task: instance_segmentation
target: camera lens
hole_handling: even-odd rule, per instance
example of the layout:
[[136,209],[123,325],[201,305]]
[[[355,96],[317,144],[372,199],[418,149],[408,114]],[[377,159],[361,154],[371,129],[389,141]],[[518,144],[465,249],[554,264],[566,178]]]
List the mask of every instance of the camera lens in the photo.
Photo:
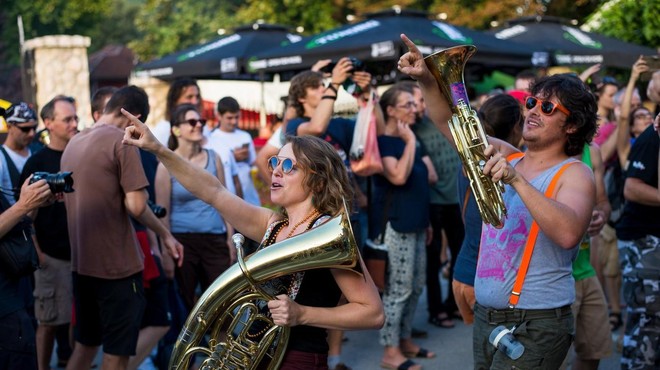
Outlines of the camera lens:
[[73,186],[74,181],[72,177],[72,172],[64,172],[52,174],[47,172],[35,172],[32,177],[29,183],[31,184],[42,179],[46,181],[50,188],[53,193],[70,193],[74,191]]

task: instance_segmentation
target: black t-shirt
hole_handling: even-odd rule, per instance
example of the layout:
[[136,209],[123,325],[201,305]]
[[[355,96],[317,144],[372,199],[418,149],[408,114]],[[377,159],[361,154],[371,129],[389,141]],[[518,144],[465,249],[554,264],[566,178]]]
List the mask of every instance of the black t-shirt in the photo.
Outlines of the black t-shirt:
[[[388,207],[387,218],[394,230],[401,233],[410,233],[423,231],[429,224],[430,187],[428,181],[428,170],[422,159],[426,154],[418,141],[417,141],[413,167],[404,185],[395,185],[391,183],[382,175],[374,175],[374,192],[371,200],[370,221],[370,238],[374,238],[381,234],[384,224],[383,219],[386,205]],[[405,142],[399,137],[382,135],[377,137],[381,157],[393,157],[398,160],[402,157],[406,146]]]
[[[141,149],[139,151],[143,168],[149,184],[146,188],[148,195],[148,199],[152,201],[155,205],[155,177],[157,169],[158,163],[159,163],[157,157],[153,154]],[[131,216],[131,221],[136,231],[146,231],[147,227],[143,225],[132,217]]]
[[[660,144],[660,138],[651,125],[639,136],[631,148],[628,160],[627,178],[636,178],[657,189],[658,187],[658,156]],[[626,201],[622,217],[617,226],[617,237],[622,240],[632,240],[642,238],[646,235],[652,235],[660,238],[660,206],[650,206],[629,201]]]
[[[54,202],[52,205],[39,208],[37,216],[34,222],[36,237],[42,252],[53,258],[69,261],[71,258],[71,249],[69,240],[67,218],[65,204],[63,200]],[[28,159],[21,174],[20,185],[34,172],[41,172],[56,173],[60,172],[60,162],[63,152],[44,147]]]

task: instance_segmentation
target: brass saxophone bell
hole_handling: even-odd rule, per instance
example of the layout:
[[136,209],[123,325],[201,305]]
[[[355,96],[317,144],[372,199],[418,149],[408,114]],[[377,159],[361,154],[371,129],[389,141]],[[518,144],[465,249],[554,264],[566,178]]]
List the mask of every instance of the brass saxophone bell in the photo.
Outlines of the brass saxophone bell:
[[483,221],[498,228],[503,226],[506,215],[506,209],[502,196],[504,186],[501,181],[493,182],[491,178],[483,174],[483,168],[488,158],[484,156],[484,151],[488,145],[487,139],[481,123],[476,113],[470,106],[464,82],[463,74],[466,62],[476,51],[476,47],[472,45],[462,45],[443,50],[428,56],[423,60],[435,78],[442,94],[447,100],[453,113],[452,117],[449,121],[449,127],[460,158],[468,179]]

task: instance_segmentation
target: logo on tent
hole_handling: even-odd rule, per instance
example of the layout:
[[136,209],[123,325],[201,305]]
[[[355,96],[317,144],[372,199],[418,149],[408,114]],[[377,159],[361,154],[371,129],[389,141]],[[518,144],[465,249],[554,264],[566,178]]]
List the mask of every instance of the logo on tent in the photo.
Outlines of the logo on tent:
[[602,49],[602,44],[597,41],[592,39],[590,36],[575,28],[564,26],[562,28],[565,32],[563,35],[565,39],[577,44],[587,47],[595,49]]
[[306,49],[310,49],[324,45],[347,37],[351,37],[356,35],[367,31],[380,26],[380,22],[374,20],[370,20],[363,23],[361,23],[343,30],[338,31],[317,37],[306,44]]
[[527,31],[526,27],[525,27],[521,25],[515,25],[515,26],[504,29],[494,34],[496,38],[505,40],[523,33]]
[[212,50],[220,48],[225,46],[229,44],[237,42],[241,40],[241,35],[235,34],[224,38],[223,38],[214,42],[191,51],[182,55],[177,58],[177,62],[181,62]]
[[444,23],[433,21],[432,24],[436,27],[431,31],[436,35],[446,39],[460,43],[464,43],[471,44],[473,39],[462,34],[459,30],[454,27]]

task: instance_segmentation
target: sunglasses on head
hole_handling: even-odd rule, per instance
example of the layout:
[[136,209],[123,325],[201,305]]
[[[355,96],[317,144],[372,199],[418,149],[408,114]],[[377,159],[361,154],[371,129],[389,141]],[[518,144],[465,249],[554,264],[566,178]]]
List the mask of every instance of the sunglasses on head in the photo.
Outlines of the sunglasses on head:
[[529,111],[535,107],[540,104],[541,108],[540,110],[544,115],[549,116],[553,114],[556,109],[570,117],[570,111],[562,105],[558,103],[556,103],[549,101],[537,99],[538,98],[530,96],[525,99],[525,106]]
[[280,158],[276,156],[273,156],[268,159],[268,168],[272,173],[280,164],[281,163],[282,168],[282,172],[286,174],[290,173],[295,167],[295,165],[292,159],[288,158],[283,158],[285,159],[280,160]]
[[29,126],[19,126],[15,124],[13,124],[13,126],[19,129],[24,133],[28,133],[34,129],[36,133],[37,125]]
[[196,127],[198,124],[202,124],[200,125],[203,126],[206,124],[206,119],[189,119],[181,122],[178,124],[183,124],[185,123],[191,125],[192,127]]
[[634,119],[645,118],[651,118],[654,116],[649,112],[645,111],[641,111],[634,114],[633,117]]

